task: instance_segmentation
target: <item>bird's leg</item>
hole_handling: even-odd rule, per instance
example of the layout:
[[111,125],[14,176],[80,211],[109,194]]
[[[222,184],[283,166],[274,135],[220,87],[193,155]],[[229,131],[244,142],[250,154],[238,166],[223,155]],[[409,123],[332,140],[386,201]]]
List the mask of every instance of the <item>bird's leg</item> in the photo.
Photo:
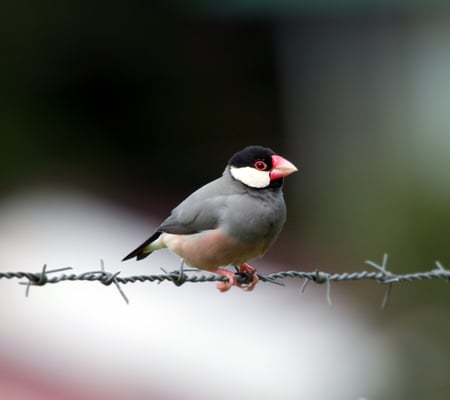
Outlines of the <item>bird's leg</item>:
[[219,268],[214,271],[217,274],[224,276],[229,279],[227,280],[229,281],[222,281],[218,282],[216,286],[219,291],[224,292],[228,291],[231,287],[232,286],[236,284],[236,277],[234,272],[221,268]]
[[181,276],[183,275],[184,267],[184,259],[182,259],[181,262],[179,271],[179,275]]
[[260,281],[256,273],[256,269],[250,265],[246,263],[245,263],[239,266],[239,273],[248,277],[249,278],[248,282],[242,283],[236,282],[235,285],[246,291],[251,291],[255,288],[256,284]]

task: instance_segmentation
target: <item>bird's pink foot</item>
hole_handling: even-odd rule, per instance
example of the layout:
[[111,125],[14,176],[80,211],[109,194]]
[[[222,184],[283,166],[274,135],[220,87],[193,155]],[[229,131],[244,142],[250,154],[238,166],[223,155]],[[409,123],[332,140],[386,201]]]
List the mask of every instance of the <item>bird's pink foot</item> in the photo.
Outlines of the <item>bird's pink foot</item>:
[[236,284],[236,277],[234,273],[234,272],[225,269],[219,268],[214,272],[220,275],[224,276],[228,278],[228,281],[220,281],[216,286],[219,291],[224,292],[228,291],[231,287],[232,286]]
[[[245,262],[244,264],[240,265],[237,273],[235,273],[226,269],[219,268],[214,272],[220,275],[227,277],[228,281],[219,282],[216,286],[219,291],[223,292],[227,291],[234,285],[246,291],[252,291],[258,282],[260,280],[256,274],[256,269]],[[244,283],[238,282],[237,277],[240,273],[242,277],[249,277],[250,279]]]
[[251,281],[248,283],[238,283],[240,282],[235,283],[236,285],[246,291],[251,291],[255,288],[256,284],[260,281],[256,273],[256,269],[250,265],[246,263],[245,263],[239,266],[239,273],[245,274],[251,278]]

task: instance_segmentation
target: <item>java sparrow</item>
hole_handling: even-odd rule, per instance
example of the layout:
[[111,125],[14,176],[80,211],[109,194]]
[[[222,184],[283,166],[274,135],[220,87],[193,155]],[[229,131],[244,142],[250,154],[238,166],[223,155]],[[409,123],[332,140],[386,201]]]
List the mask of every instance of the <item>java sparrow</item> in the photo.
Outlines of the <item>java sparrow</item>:
[[[259,146],[248,146],[231,157],[221,177],[203,186],[189,196],[176,207],[165,221],[160,225],[152,236],[125,257],[122,261],[134,258],[141,260],[157,250],[167,248],[178,255],[191,267],[214,272],[227,277],[228,281],[218,283],[216,288],[225,293],[233,284],[248,291],[252,290],[258,281],[254,268],[246,263],[251,259],[264,255],[280,233],[286,218],[286,208],[282,192],[283,178],[298,170],[293,164],[270,149]],[[235,273],[221,267],[229,265],[239,268],[239,272],[248,274],[253,278],[249,285],[237,284]]]

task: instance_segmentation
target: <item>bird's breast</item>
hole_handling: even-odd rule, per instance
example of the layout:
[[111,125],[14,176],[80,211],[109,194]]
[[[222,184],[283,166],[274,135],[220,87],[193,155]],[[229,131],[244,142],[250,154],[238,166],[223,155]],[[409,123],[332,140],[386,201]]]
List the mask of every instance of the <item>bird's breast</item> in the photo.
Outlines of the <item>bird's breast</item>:
[[256,243],[247,243],[241,242],[231,237],[220,229],[214,229],[188,235],[180,235],[163,233],[163,239],[165,246],[178,255],[189,265],[196,268],[207,270],[214,270],[219,267],[229,265],[240,265],[247,261],[263,254],[266,250],[268,246],[267,242],[263,241]]

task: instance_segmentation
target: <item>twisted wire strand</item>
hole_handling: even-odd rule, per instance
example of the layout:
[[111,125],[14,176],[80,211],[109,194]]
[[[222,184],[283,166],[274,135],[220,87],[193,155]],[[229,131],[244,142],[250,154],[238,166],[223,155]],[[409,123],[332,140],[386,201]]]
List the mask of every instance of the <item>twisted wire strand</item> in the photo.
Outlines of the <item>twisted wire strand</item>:
[[[111,273],[106,270],[102,259],[99,270],[77,274],[73,273],[69,274],[63,273],[56,275],[50,275],[72,269],[70,267],[48,270],[45,264],[40,272],[0,272],[0,279],[26,279],[26,282],[19,282],[26,285],[26,295],[27,297],[31,286],[42,286],[67,281],[97,281],[105,285],[114,284],[125,301],[129,302],[120,285],[139,282],[153,282],[160,283],[167,280],[178,286],[186,282],[194,283],[228,281],[227,277],[211,273],[195,270],[195,274],[186,274],[183,268],[177,271],[167,272],[163,270],[162,274],[126,276],[120,276],[121,272]],[[382,304],[382,309],[386,306],[394,283],[417,281],[421,280],[442,279],[450,282],[450,270],[445,269],[439,261],[435,262],[436,268],[428,271],[400,274],[395,274],[387,270],[388,257],[386,253],[380,266],[371,260],[365,262],[377,271],[369,271],[334,273],[333,274],[317,270],[311,272],[297,271],[293,270],[277,272],[269,274],[257,274],[259,281],[283,285],[279,280],[298,278],[305,280],[300,290],[302,294],[310,282],[326,285],[326,295],[328,303],[332,306],[330,282],[336,282],[366,280],[372,280],[388,286]],[[251,282],[252,276],[246,273],[236,272],[236,280],[240,283],[245,285]]]

